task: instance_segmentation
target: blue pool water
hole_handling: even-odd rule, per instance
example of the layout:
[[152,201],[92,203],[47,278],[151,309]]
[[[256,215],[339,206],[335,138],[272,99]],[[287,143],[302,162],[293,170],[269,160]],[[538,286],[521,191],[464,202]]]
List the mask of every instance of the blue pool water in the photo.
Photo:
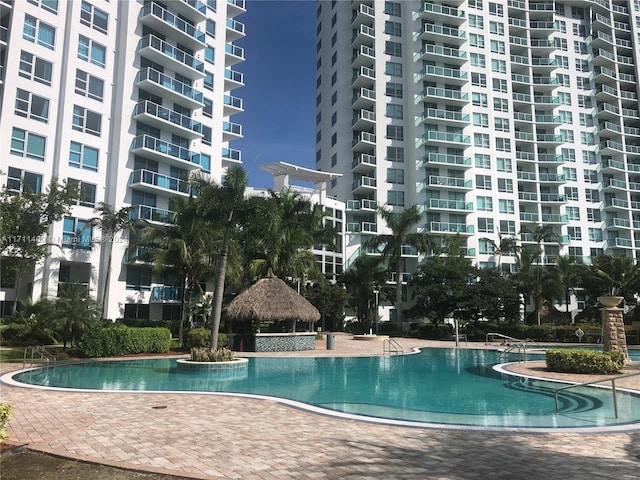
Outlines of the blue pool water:
[[495,350],[444,349],[426,349],[415,355],[383,357],[250,358],[247,371],[242,375],[230,378],[207,372],[176,371],[176,359],[158,359],[103,361],[22,372],[14,376],[14,380],[35,385],[92,390],[226,392],[262,395],[292,400],[336,412],[402,421],[449,425],[520,428],[563,428],[617,426],[640,423],[640,395],[618,390],[618,418],[615,418],[611,390],[602,388],[586,387],[573,388],[560,395],[559,414],[555,410],[554,392],[561,384],[503,375],[494,371],[491,366],[504,361]]

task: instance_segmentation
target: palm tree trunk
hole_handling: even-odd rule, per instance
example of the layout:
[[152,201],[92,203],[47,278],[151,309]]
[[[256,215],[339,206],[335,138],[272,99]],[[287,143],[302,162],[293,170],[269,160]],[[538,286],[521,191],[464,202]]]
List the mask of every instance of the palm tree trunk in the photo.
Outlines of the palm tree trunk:
[[107,303],[110,275],[112,260],[112,244],[110,244],[109,251],[107,267],[105,275],[105,282],[103,291],[102,296],[102,305],[101,309],[102,313],[102,318],[105,318],[105,311]]
[[183,341],[184,331],[184,326],[186,314],[186,303],[185,298],[187,294],[187,279],[184,275],[181,281],[181,304],[180,317],[178,338],[180,348],[184,345]]
[[220,324],[225,282],[228,245],[230,240],[231,228],[228,224],[225,228],[220,256],[218,260],[218,268],[215,285],[213,312],[213,320],[211,334],[210,346],[212,350],[217,350],[218,346],[218,336]]
[[403,278],[402,265],[402,260],[400,256],[396,261],[396,320],[398,326],[402,327],[402,282]]

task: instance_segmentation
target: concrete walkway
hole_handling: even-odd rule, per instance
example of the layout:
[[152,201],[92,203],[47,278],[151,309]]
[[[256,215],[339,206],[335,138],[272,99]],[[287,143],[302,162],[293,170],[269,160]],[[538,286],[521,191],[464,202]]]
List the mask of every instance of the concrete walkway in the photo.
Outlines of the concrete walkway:
[[[520,479],[535,480],[640,479],[640,426],[625,433],[590,434],[580,433],[535,434],[437,430],[388,426],[324,416],[288,407],[274,401],[198,394],[90,393],[48,391],[0,385],[0,402],[13,405],[14,413],[8,429],[9,441],[17,444],[28,443],[32,449],[78,459],[135,469],[202,479],[282,480],[287,479],[410,479],[414,480],[435,479]],[[326,352],[324,342],[319,342],[316,352],[295,352],[304,355],[361,355],[382,353],[382,343],[356,341],[345,335],[337,335],[335,351]],[[405,351],[414,346],[453,346],[447,342],[431,342],[400,338]],[[5,373],[22,365],[0,364],[0,372]]]

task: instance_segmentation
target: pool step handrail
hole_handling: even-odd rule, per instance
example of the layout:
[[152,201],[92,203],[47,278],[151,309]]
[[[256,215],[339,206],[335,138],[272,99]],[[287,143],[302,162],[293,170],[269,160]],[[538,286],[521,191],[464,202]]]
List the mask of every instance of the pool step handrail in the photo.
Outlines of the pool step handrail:
[[393,351],[394,355],[403,355],[404,351],[402,347],[396,340],[390,338],[383,341],[383,355],[391,355]]
[[612,385],[611,387],[613,399],[614,409],[615,418],[618,418],[617,396],[616,385],[616,380],[627,378],[640,375],[640,372],[635,372],[633,373],[625,374],[592,381],[569,385],[567,386],[561,387],[555,390],[555,404],[556,414],[559,410],[558,405],[558,398],[559,392],[572,388],[591,385],[599,383],[609,382],[610,381]]
[[30,367],[33,367],[34,363],[34,359],[38,357],[35,356],[38,355],[40,360],[46,360],[46,365],[48,369],[53,361],[54,368],[57,360],[55,356],[46,350],[45,346],[41,345],[37,345],[35,346],[29,346],[25,348],[23,356],[23,369],[26,368],[27,358],[28,353],[31,352],[30,363]]

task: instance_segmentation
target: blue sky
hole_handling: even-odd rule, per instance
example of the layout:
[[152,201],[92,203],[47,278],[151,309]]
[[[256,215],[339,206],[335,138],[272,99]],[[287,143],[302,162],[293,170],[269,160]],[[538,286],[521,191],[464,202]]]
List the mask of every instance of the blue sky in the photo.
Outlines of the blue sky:
[[315,166],[315,3],[311,0],[246,0],[246,13],[235,18],[245,24],[246,37],[235,43],[245,48],[245,61],[233,67],[244,74],[245,86],[232,93],[244,100],[244,112],[232,117],[232,121],[242,125],[244,138],[231,143],[231,147],[242,151],[243,166],[248,174],[250,187],[273,187],[272,176],[258,168],[260,164],[282,161],[311,168]]

